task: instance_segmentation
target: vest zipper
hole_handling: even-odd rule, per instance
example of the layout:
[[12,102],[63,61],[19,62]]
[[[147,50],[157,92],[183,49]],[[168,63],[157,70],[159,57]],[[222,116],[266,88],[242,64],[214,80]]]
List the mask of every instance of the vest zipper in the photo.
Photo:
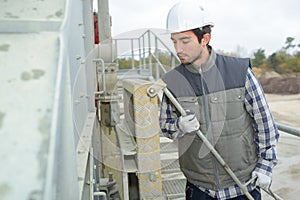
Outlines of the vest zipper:
[[[200,75],[201,84],[203,95],[204,110],[205,114],[205,119],[207,130],[207,137],[208,135],[208,134],[212,134],[211,130],[211,125],[210,120],[209,109],[207,99],[207,97],[204,85],[202,69],[200,65],[199,71]],[[219,171],[217,166],[217,162],[215,158],[213,157],[211,158],[214,160],[212,160],[215,173],[214,174],[215,183],[218,189],[220,188],[219,175]],[[212,136],[211,143],[214,144],[214,139],[213,134]]]

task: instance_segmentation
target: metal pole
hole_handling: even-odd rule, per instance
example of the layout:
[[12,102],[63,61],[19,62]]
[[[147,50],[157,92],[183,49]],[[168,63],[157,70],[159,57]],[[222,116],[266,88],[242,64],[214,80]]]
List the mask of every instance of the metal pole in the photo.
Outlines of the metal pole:
[[146,61],[145,48],[145,36],[144,34],[142,38],[143,48],[143,69],[146,69]]
[[175,65],[175,59],[173,54],[171,54],[171,69],[173,69]]
[[149,63],[150,73],[152,77],[153,75],[153,71],[152,66],[153,68],[152,63],[152,59],[151,44],[151,38],[150,31],[148,31],[148,49]]
[[[113,40],[115,41],[116,55],[117,53],[116,57],[118,57],[118,40]],[[117,64],[116,71],[119,71],[119,64]]]
[[[155,55],[158,61],[159,55],[158,52],[159,54],[158,49],[158,40],[156,36],[155,39]],[[157,61],[155,67],[156,65],[156,80],[160,79],[159,78],[159,72],[158,63]]]
[[98,0],[98,18],[99,36],[99,40],[101,43],[105,43],[110,41],[111,35],[110,19],[109,10],[109,5],[108,0]]
[[[224,168],[234,181],[241,189],[245,195],[246,195],[249,200],[254,200],[250,193],[247,190],[246,186],[243,185],[235,175],[228,165],[225,162],[220,155],[210,143],[199,129],[197,132],[197,134],[201,139],[205,145],[209,148],[210,151],[215,157],[218,161]],[[172,94],[167,88],[164,88],[163,90],[165,94],[178,110],[181,114],[183,116],[187,115],[186,114],[185,110],[182,107]]]
[[132,56],[131,54],[132,60],[131,59],[132,66],[132,70],[134,70],[134,46],[133,39],[131,39],[131,52]]
[[141,50],[141,40],[140,42],[141,38],[140,39],[139,37],[138,42],[139,50],[138,48],[139,54],[139,68],[141,72],[142,70],[142,63]]
[[279,130],[293,135],[300,137],[300,129],[294,128],[280,123],[276,123],[277,126]]
[[101,92],[105,93],[106,91],[106,86],[105,71],[105,64],[103,60],[104,59],[99,58],[97,59],[92,60],[97,63],[101,62],[99,63],[101,63],[102,75],[102,90]]

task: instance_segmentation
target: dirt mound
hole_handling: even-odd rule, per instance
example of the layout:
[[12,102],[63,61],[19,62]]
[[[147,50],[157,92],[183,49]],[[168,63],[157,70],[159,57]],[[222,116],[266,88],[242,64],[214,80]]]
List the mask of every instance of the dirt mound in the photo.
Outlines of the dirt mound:
[[276,94],[299,94],[300,92],[300,73],[284,74],[278,74],[277,72],[260,68],[255,68],[254,66],[253,71],[260,82],[263,88],[265,93]]
[[255,73],[256,77],[260,79],[261,78],[265,78],[267,79],[276,77],[280,77],[282,76],[278,73],[274,71],[266,70],[259,68],[253,68],[253,72]]
[[296,75],[294,75],[286,77],[279,76],[267,78],[263,76],[262,76],[258,78],[265,92],[265,93],[280,94],[296,94],[300,93],[300,74]]

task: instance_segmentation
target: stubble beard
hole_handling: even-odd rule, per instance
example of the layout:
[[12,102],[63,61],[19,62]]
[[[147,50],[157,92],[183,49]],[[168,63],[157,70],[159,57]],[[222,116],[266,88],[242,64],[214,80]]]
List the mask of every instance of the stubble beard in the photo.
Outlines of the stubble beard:
[[[181,63],[185,65],[194,64],[195,62],[196,61],[202,58],[203,50],[202,52],[201,48],[197,56],[193,58],[192,58],[189,60],[181,60]],[[183,54],[186,55],[188,54]]]

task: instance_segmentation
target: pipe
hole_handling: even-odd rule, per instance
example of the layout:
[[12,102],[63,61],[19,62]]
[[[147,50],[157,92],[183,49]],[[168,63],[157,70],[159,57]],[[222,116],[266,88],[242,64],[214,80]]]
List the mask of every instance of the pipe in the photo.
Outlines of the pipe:
[[276,122],[276,124],[278,128],[278,130],[291,134],[295,136],[296,136],[300,137],[300,129],[299,129],[292,127],[279,123]]
[[107,197],[105,192],[100,192],[102,191],[98,192],[100,191],[96,192],[94,192],[94,197],[100,197],[101,200],[107,200]]
[[97,63],[97,62],[101,62],[102,70],[102,91],[99,92],[101,93],[105,93],[106,91],[106,87],[105,72],[105,64],[103,59],[99,58],[92,60]]

